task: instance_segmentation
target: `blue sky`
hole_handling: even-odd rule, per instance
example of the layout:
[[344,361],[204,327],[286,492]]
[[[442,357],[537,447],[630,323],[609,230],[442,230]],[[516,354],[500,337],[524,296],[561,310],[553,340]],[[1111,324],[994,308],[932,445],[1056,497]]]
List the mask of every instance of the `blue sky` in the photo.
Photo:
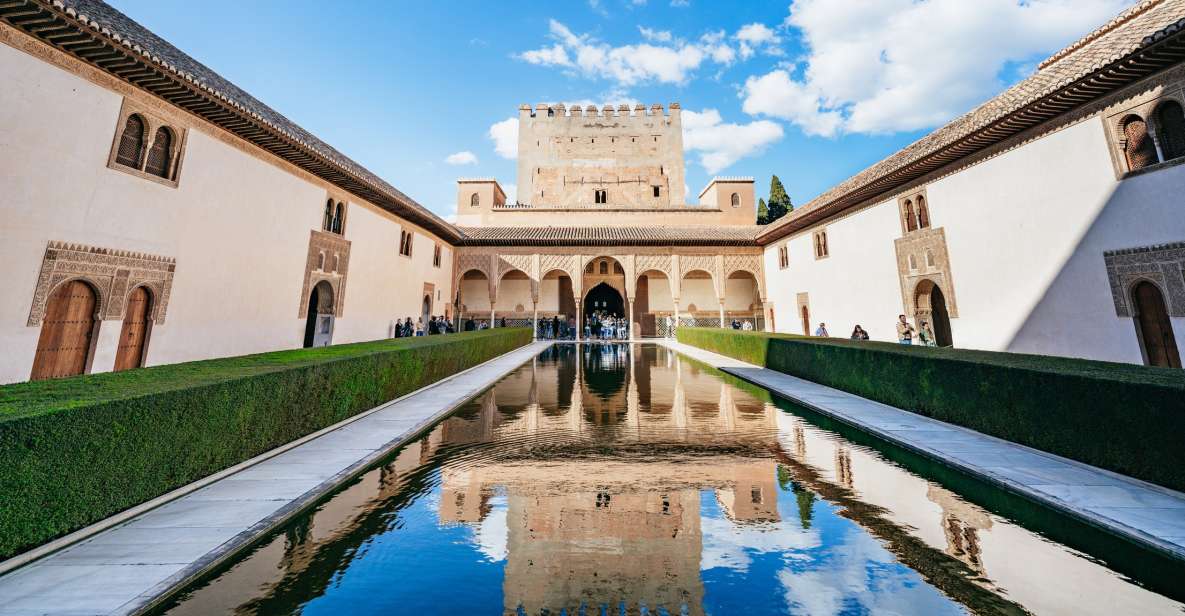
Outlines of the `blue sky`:
[[494,176],[505,185],[515,184],[515,163],[491,136],[491,127],[516,115],[518,104],[545,102],[681,103],[683,110],[689,196],[691,200],[713,175],[754,175],[760,197],[767,193],[769,176],[777,173],[799,205],[1028,75],[1040,60],[1113,17],[1132,0],[807,0],[727,3],[698,0],[599,0],[579,2],[335,2],[109,0],[116,7],[445,217],[454,209],[456,177]]

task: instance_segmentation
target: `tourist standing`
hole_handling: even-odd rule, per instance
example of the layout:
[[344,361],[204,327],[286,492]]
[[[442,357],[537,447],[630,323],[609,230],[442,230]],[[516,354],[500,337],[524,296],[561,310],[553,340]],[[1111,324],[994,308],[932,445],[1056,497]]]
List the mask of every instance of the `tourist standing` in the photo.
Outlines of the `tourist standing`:
[[825,326],[825,323],[821,322],[820,323],[814,334],[817,337],[829,337],[829,334]]
[[753,331],[754,327],[752,322],[746,319],[742,324],[742,329],[745,331]]
[[867,332],[857,323],[851,335],[851,340],[869,340],[869,336]]
[[390,329],[390,333],[389,337],[394,338],[400,338],[402,335],[402,320],[400,319],[392,322]]
[[912,340],[916,330],[908,322],[906,315],[901,314],[896,325],[896,329],[899,343],[906,345],[912,345]]
[[936,343],[933,331],[927,321],[923,320],[919,324],[919,335],[918,333],[919,340],[923,346],[936,346]]

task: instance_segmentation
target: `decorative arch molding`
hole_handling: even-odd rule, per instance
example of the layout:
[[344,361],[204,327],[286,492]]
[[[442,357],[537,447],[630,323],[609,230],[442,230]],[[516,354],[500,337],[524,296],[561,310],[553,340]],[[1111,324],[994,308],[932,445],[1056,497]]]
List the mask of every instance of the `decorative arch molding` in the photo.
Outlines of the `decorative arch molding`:
[[679,271],[680,287],[684,278],[693,271],[703,271],[709,275],[718,298],[724,298],[723,277],[722,273],[723,267],[723,257],[719,255],[682,255],[679,259]]
[[1117,317],[1132,317],[1131,290],[1139,282],[1145,280],[1157,286],[1164,296],[1169,317],[1185,317],[1185,241],[1168,244],[1147,246],[1104,252],[1104,258]]
[[[308,313],[308,300],[313,288],[321,281],[327,281],[334,290],[333,304],[334,316],[339,318],[343,316],[346,281],[348,277],[351,243],[338,234],[319,230],[311,230],[303,284],[298,307],[298,318],[305,319]],[[325,254],[325,269],[317,268],[321,254]],[[330,254],[337,258],[332,259]]]
[[27,325],[32,327],[39,326],[44,318],[49,296],[59,285],[70,280],[81,280],[91,285],[97,294],[97,315],[100,320],[123,320],[128,296],[136,286],[145,286],[151,290],[154,300],[151,317],[156,325],[164,324],[176,264],[174,258],[135,252],[55,241],[50,240],[47,246],[35,287]]
[[727,279],[737,272],[746,272],[752,275],[756,282],[759,296],[763,303],[767,297],[764,280],[761,255],[748,255],[726,254],[723,258],[723,279]]

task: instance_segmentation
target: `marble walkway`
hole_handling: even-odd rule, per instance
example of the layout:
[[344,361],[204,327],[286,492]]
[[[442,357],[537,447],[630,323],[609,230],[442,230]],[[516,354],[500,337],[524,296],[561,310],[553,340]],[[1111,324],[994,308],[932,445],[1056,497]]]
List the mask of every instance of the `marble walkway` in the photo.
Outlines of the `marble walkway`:
[[987,481],[995,485],[1176,558],[1185,559],[1185,494],[1095,467],[936,420],[811,382],[670,340],[657,341],[686,356],[763,387],[808,408]]
[[355,417],[351,422],[251,466],[0,577],[0,616],[127,614],[141,610],[165,592],[199,575],[404,443],[532,357],[552,344],[538,341]]

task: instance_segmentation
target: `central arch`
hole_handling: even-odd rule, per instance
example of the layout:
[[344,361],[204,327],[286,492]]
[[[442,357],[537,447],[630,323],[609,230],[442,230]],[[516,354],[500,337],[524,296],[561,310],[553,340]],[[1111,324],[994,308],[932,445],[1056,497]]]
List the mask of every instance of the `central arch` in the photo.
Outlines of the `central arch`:
[[616,317],[621,317],[625,316],[624,299],[619,291],[609,284],[604,282],[596,284],[586,295],[583,304],[583,310],[586,317],[598,312],[604,312]]
[[929,321],[934,334],[934,341],[937,346],[949,347],[953,345],[948,309],[941,287],[930,280],[926,279],[919,282],[916,288],[915,303],[916,308],[915,323],[920,328],[923,321]]

